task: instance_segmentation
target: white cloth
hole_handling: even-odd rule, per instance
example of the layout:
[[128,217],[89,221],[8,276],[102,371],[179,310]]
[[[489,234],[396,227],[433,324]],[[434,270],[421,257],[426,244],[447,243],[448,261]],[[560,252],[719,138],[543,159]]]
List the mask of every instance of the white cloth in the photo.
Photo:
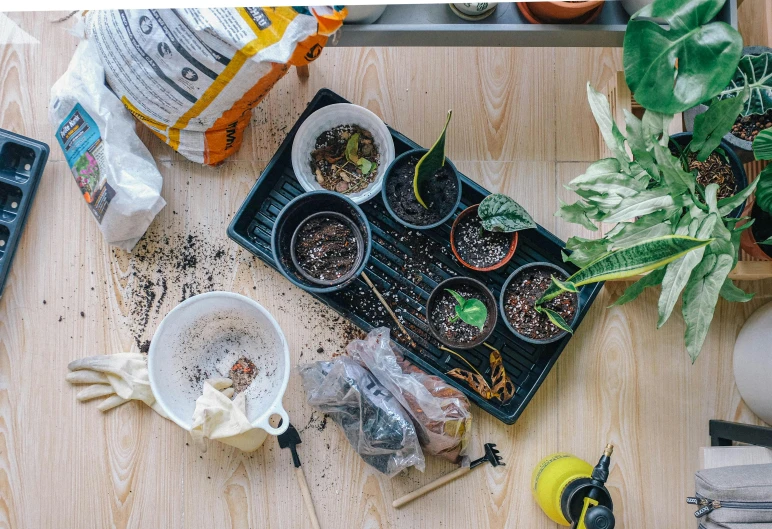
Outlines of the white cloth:
[[[228,379],[215,379],[205,381],[202,394],[196,401],[196,405],[193,416],[193,422],[190,432],[194,442],[203,450],[207,449],[203,438],[213,439],[246,452],[254,451],[261,446],[267,436],[267,432],[252,425],[246,415],[246,397],[244,392],[239,393],[232,401],[223,390],[224,384],[231,385],[232,381]],[[233,394],[232,388],[228,388],[231,395]]]
[[96,407],[103,412],[132,400],[142,401],[163,417],[168,418],[157,402],[150,387],[146,355],[139,353],[116,353],[118,354],[93,356],[71,362],[68,366],[71,372],[67,374],[66,380],[75,385],[89,385],[77,394],[77,399],[81,401],[90,400],[96,398],[107,397]]

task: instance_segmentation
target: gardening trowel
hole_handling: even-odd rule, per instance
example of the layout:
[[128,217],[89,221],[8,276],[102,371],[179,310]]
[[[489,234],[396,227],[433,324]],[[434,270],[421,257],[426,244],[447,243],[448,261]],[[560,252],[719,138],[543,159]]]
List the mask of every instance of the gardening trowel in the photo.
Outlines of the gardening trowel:
[[320,529],[319,523],[312,500],[305,475],[301,466],[296,447],[302,442],[298,432],[294,426],[290,424],[286,431],[278,436],[278,441],[281,448],[289,448],[291,452],[297,480],[307,508],[314,529]]

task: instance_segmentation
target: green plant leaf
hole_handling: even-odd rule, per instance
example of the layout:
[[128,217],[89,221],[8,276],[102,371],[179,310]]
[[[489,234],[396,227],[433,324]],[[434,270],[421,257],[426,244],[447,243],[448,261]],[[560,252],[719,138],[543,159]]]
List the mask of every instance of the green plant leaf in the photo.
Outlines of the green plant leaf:
[[610,250],[610,246],[606,239],[585,239],[577,237],[571,237],[566,244],[566,249],[570,250],[570,254],[564,256],[564,261],[572,263],[579,267],[585,266]]
[[727,277],[720,290],[720,296],[726,300],[732,302],[748,302],[754,297],[755,293],[747,293],[735,285],[731,279]]
[[753,152],[756,160],[772,160],[772,129],[761,130],[754,140],[752,146]]
[[595,90],[588,81],[587,86],[588,100],[594,117],[606,144],[615,157],[618,161],[623,171],[629,171],[629,166],[630,160],[625,148],[625,139],[619,130],[612,116],[607,96]]
[[707,255],[693,271],[689,281],[684,289],[682,311],[686,327],[685,334],[685,342],[693,364],[698,356],[708,332],[713,316],[720,291],[733,265],[731,256],[725,254],[717,255]]
[[447,116],[446,122],[440,135],[434,144],[421,159],[417,163],[415,169],[413,185],[415,197],[424,208],[428,208],[420,194],[420,189],[424,186],[425,182],[432,178],[436,172],[444,166],[445,162],[445,141],[447,129],[453,112],[449,110]]
[[727,215],[740,205],[754,192],[760,180],[757,178],[750,183],[740,192],[732,196],[721,199],[717,201],[718,210],[721,216]]
[[741,96],[715,101],[711,104],[707,111],[696,116],[694,121],[693,138],[689,145],[690,151],[697,153],[698,161],[705,161],[709,156],[720,144],[724,136],[730,132],[743,107],[744,100],[747,96],[747,90]]
[[600,212],[597,207],[588,205],[578,201],[572,204],[565,204],[558,198],[560,207],[554,216],[562,218],[568,222],[572,223],[579,224],[591,231],[597,231],[598,227],[590,220],[590,215],[596,215]]
[[457,291],[450,289],[444,289],[453,296],[456,301],[458,305],[462,306],[464,305],[466,301]]
[[[659,319],[656,327],[661,328],[670,316],[675,305],[693,270],[704,257],[705,247],[690,252],[667,265],[665,275],[662,281],[662,291],[658,303]],[[720,220],[717,214],[713,213],[702,219],[692,219],[687,230],[688,234],[699,239],[705,239],[711,235],[716,223]]]
[[[741,35],[728,24],[721,22],[712,22],[726,0],[655,0],[653,4],[637,13],[628,23],[624,39],[624,66],[626,81],[637,102],[647,109],[667,114],[675,114],[684,111],[712,98],[721,92],[730,82],[740,58],[743,44]],[[664,27],[647,17],[663,18],[667,23]]]
[[481,219],[483,228],[489,231],[498,232],[504,232],[508,233],[536,227],[536,224],[526,210],[511,198],[502,194],[491,194],[484,198],[481,202],[478,208],[478,215]]
[[673,233],[673,227],[669,222],[669,216],[663,211],[658,211],[640,217],[632,222],[620,222],[611,230],[607,233],[605,238],[611,243],[611,249],[617,249],[627,247],[649,239],[671,234]]
[[364,175],[371,173],[374,169],[376,164],[367,159],[363,157],[359,158],[357,163],[361,170]]
[[685,190],[689,190],[690,194],[694,194],[696,185],[696,178],[693,173],[685,171],[679,159],[671,154],[669,147],[655,145],[654,150],[658,166],[662,173],[663,181],[672,193],[681,193]]
[[660,210],[668,210],[682,205],[682,195],[674,194],[666,187],[662,187],[644,191],[634,196],[623,199],[618,206],[609,211],[607,215],[602,218],[602,222],[618,222],[632,219]]
[[766,245],[772,244],[772,237],[770,237],[765,240],[760,242],[757,242],[757,244],[761,244]]
[[453,296],[457,303],[455,310],[456,316],[466,323],[472,326],[477,327],[481,330],[483,329],[488,315],[487,308],[483,302],[476,298],[464,299],[457,291],[449,289],[444,289]]
[[644,169],[651,178],[659,180],[659,172],[656,166],[653,150],[654,145],[662,138],[667,138],[667,129],[673,116],[650,111],[645,112],[642,121],[625,109],[624,112],[626,125],[627,141],[636,163]]
[[357,164],[359,159],[358,154],[359,133],[354,133],[348,139],[345,151],[345,155],[347,160]]
[[761,171],[757,178],[758,182],[755,196],[756,204],[765,212],[772,214],[772,164],[770,164]]
[[742,107],[741,112],[743,116],[754,114],[763,114],[772,108],[772,53],[767,52],[760,55],[745,55],[740,59],[732,78],[720,95],[721,98],[735,98],[746,90],[750,93]]
[[577,287],[572,283],[568,281],[562,281],[558,279],[554,276],[551,276],[552,281],[555,286],[566,292],[578,293],[579,291]]
[[619,306],[634,300],[647,288],[659,285],[662,283],[666,271],[665,267],[652,271],[628,287],[625,291],[611,306]]
[[646,189],[646,182],[642,182],[622,172],[618,160],[614,158],[607,158],[595,162],[589,166],[585,173],[573,179],[566,187],[575,191],[581,190],[598,194],[610,194],[622,197],[631,196]]
[[573,330],[560,314],[552,310],[542,306],[536,305],[535,308],[538,312],[545,314],[548,318],[555,326],[568,333],[573,334]]

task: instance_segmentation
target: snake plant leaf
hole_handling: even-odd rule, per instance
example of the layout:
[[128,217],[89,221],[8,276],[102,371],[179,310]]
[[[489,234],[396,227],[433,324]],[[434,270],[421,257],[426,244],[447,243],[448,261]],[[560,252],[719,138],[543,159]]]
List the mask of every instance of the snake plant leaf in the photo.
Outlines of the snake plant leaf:
[[719,213],[722,216],[727,215],[744,202],[754,191],[759,183],[759,179],[757,178],[751,182],[740,192],[732,196],[718,200],[717,204]]
[[455,309],[456,317],[468,324],[472,326],[477,327],[481,330],[483,329],[488,315],[487,308],[483,302],[475,298],[464,299],[456,290],[447,289],[445,290],[453,296],[457,303]]
[[743,116],[754,114],[763,114],[772,109],[772,53],[767,52],[759,55],[746,55],[741,58],[731,80],[726,88],[720,94],[720,98],[735,98],[746,90],[750,92],[744,101],[741,110]]
[[504,232],[508,233],[536,227],[536,223],[524,208],[508,196],[501,194],[491,194],[484,198],[481,202],[478,208],[478,215],[485,230],[496,232]]
[[611,306],[619,306],[634,300],[647,288],[656,286],[662,283],[666,270],[664,267],[650,272],[628,287],[625,291]]
[[720,296],[724,299],[731,302],[748,302],[754,297],[755,293],[747,293],[735,285],[731,279],[727,277],[720,290]]
[[763,129],[755,138],[752,145],[753,152],[756,160],[772,160],[772,129]]
[[453,112],[449,110],[447,116],[446,122],[440,135],[434,144],[421,159],[417,163],[415,169],[413,185],[415,197],[422,206],[428,209],[428,207],[420,195],[420,191],[426,182],[433,177],[435,173],[445,165],[445,141],[447,129]]
[[623,199],[618,206],[609,211],[601,220],[610,223],[630,220],[659,210],[669,210],[675,207],[681,207],[683,203],[683,197],[679,194],[673,194],[669,188],[665,187],[661,187],[644,191],[634,196]]
[[618,161],[622,170],[628,173],[629,169],[630,160],[625,148],[625,139],[619,130],[612,116],[607,96],[595,90],[588,81],[587,86],[588,100],[593,114],[605,143]]
[[610,245],[606,239],[586,239],[578,237],[571,237],[566,243],[566,249],[570,250],[570,254],[564,256],[564,261],[572,263],[579,267],[585,266],[610,250]]
[[731,131],[734,124],[743,107],[748,92],[747,88],[739,97],[731,98],[715,101],[711,104],[707,111],[696,116],[694,121],[693,138],[689,147],[691,151],[697,153],[697,160],[705,161],[709,156],[720,144],[723,137]]
[[552,323],[557,327],[566,332],[573,334],[573,330],[571,327],[558,312],[536,304],[535,309],[539,312],[545,314],[550,321]]
[[359,133],[353,133],[349,138],[346,145],[345,154],[347,160],[353,163],[358,163],[359,159],[358,155]]
[[579,292],[578,288],[574,284],[569,281],[562,281],[558,279],[554,276],[551,276],[551,279],[554,285],[562,290],[562,291],[567,292],[577,293]]
[[[625,33],[623,58],[626,81],[637,102],[647,109],[667,114],[674,114],[682,112],[716,96],[729,84],[741,56],[743,42],[740,34],[728,24],[721,22],[711,22],[719,12],[726,0],[655,0],[653,4],[636,13],[629,22]],[[666,25],[651,21],[652,17],[665,19]]]
[[761,171],[757,178],[758,182],[755,196],[756,204],[765,212],[772,214],[772,164],[770,164]]
[[[665,275],[662,281],[662,289],[658,304],[659,319],[656,328],[662,327],[668,319],[682,291],[686,285],[694,269],[703,258],[706,248],[700,248],[689,253],[667,265]],[[716,224],[720,220],[718,214],[712,213],[701,220],[694,218],[686,229],[690,236],[700,239],[704,239],[710,236]]]
[[695,268],[684,290],[683,297],[682,311],[686,327],[685,334],[685,343],[693,364],[699,354],[708,332],[709,326],[712,320],[720,291],[733,266],[732,257],[725,254],[717,255],[711,254],[705,256],[701,263]]
[[570,204],[565,204],[559,199],[559,208],[555,215],[571,223],[579,224],[591,231],[597,231],[598,227],[593,223],[590,217],[598,215],[599,211],[597,207],[588,205],[580,201]]
[[760,242],[757,242],[757,244],[769,245],[772,244],[772,237],[770,237],[765,240]]

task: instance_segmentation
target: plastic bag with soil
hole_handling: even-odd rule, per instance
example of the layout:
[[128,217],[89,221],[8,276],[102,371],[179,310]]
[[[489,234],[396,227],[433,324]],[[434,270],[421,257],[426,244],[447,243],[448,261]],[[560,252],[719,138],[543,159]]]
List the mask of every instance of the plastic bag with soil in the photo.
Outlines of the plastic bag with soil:
[[416,430],[408,414],[393,395],[375,379],[372,374],[356,361],[347,357],[339,357],[332,361],[317,362],[300,366],[299,370],[309,404],[330,417],[343,431],[351,445],[364,461],[377,470],[391,477],[411,466],[424,470],[425,462],[419,443]]
[[465,453],[471,433],[472,416],[469,401],[461,392],[438,377],[427,374],[417,367],[403,359],[399,353],[392,347],[388,328],[383,327],[375,329],[369,333],[366,339],[353,341],[347,346],[348,353],[367,367],[382,385],[392,393],[412,417],[417,430],[422,448],[429,453],[457,463]]

